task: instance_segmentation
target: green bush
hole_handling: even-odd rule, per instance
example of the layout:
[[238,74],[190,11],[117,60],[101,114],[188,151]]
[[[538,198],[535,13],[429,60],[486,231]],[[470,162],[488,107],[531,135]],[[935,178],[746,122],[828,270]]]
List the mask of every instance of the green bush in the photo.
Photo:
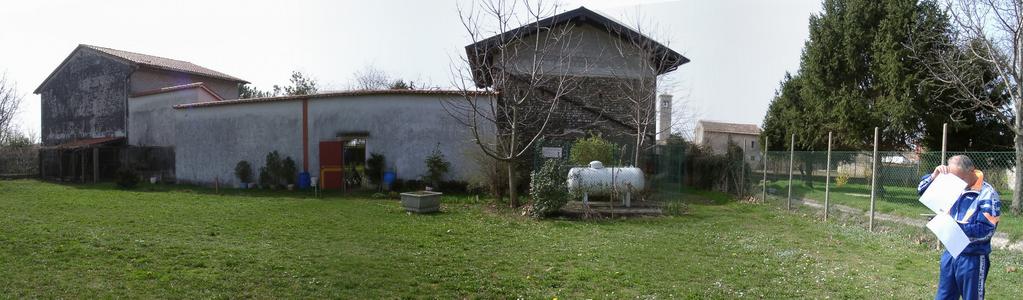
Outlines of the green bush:
[[450,163],[446,160],[444,154],[440,151],[439,144],[430,155],[426,158],[425,163],[427,167],[427,172],[423,177],[423,181],[431,185],[431,187],[438,188],[445,174],[449,171]]
[[137,186],[139,180],[139,176],[132,167],[123,166],[117,170],[115,176],[116,180],[116,184],[120,187],[126,189],[131,189]]
[[370,183],[376,186],[379,191],[385,167],[385,158],[383,155],[376,153],[371,153],[369,158],[366,163],[365,173],[368,178]]
[[567,188],[565,175],[562,171],[561,164],[556,160],[547,160],[540,169],[532,172],[529,195],[532,199],[532,208],[530,211],[530,215],[535,218],[542,218],[547,217],[555,213],[569,201],[569,193]]
[[237,163],[235,169],[235,174],[239,181],[243,183],[248,183],[252,182],[252,177],[253,175],[251,166],[249,162],[242,160]]
[[282,164],[282,160],[277,150],[269,152],[266,156],[265,161],[265,166],[267,173],[267,180],[266,184],[269,186],[276,186],[281,184],[282,177],[280,177]]
[[665,202],[662,206],[662,210],[665,215],[674,216],[680,216],[688,213],[689,209],[687,203],[680,200],[670,200]]
[[286,184],[291,185],[296,183],[296,178],[298,172],[296,162],[289,156],[284,159],[281,163],[280,168],[278,174],[279,180],[283,181]]
[[586,165],[593,161],[599,161],[607,165],[613,165],[616,160],[614,159],[615,145],[599,136],[591,136],[593,137],[580,139],[575,142],[572,147],[570,157],[571,162],[576,165]]
[[273,184],[273,179],[269,171],[266,167],[261,167],[259,170],[259,176],[258,180],[261,187],[262,188],[268,188],[272,186]]
[[275,150],[268,153],[265,160],[265,167],[260,169],[259,179],[260,185],[272,187],[277,187],[289,184],[295,184],[298,171],[296,163],[290,156],[282,158],[279,152]]

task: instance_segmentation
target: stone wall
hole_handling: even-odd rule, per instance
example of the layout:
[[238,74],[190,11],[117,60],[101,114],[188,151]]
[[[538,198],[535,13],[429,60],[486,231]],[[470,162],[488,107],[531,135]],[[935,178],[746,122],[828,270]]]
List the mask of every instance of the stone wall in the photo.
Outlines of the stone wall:
[[65,65],[57,71],[41,92],[41,138],[44,146],[56,145],[84,138],[115,136],[125,136],[126,101],[128,92],[127,78],[132,70],[131,66],[87,48],[82,48],[69,57]]

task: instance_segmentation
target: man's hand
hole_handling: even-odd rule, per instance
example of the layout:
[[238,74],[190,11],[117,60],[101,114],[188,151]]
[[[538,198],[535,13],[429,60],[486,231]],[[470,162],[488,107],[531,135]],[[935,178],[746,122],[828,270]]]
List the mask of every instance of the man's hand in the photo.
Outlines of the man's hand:
[[935,168],[935,169],[931,176],[932,180],[938,176],[940,174],[946,174],[950,172],[950,170],[948,166],[944,165],[940,165]]

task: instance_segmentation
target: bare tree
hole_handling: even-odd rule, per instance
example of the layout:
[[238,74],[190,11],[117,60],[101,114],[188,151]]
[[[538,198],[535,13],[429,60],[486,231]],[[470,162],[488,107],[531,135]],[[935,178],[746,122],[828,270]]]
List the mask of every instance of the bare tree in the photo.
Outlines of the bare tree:
[[391,86],[392,82],[389,75],[381,69],[379,69],[372,65],[366,65],[361,70],[354,72],[355,81],[352,89],[361,90],[380,90],[387,89]]
[[7,79],[6,72],[0,76],[0,145],[6,145],[9,139],[18,134],[14,124],[14,120],[18,112],[23,99],[22,95],[18,94],[15,84]]
[[[945,4],[951,21],[951,32],[930,32],[914,35],[910,46],[915,56],[924,61],[931,76],[945,91],[953,93],[959,101],[948,104],[959,114],[982,114],[991,116],[1011,129],[1015,136],[1015,164],[1017,172],[1023,165],[1023,120],[1019,117],[1023,106],[1023,32],[1023,4],[1017,0],[947,0]],[[1013,213],[1020,213],[1020,202],[1023,189],[1023,176],[1015,176],[1012,209]]]
[[576,68],[571,59],[578,44],[571,31],[573,25],[569,22],[558,23],[553,16],[559,11],[559,6],[539,0],[485,0],[458,7],[458,13],[462,24],[473,44],[467,48],[467,53],[452,64],[452,83],[463,96],[445,102],[446,110],[468,128],[482,153],[507,166],[509,203],[513,208],[519,205],[516,189],[517,174],[515,162],[530,151],[535,142],[545,134],[561,98],[574,88],[571,68]]
[[[677,88],[676,78],[665,72],[670,72],[687,61],[668,47],[669,43],[662,39],[658,40],[651,37],[657,32],[656,27],[637,13],[631,22],[632,27],[616,25],[606,28],[619,38],[612,40],[613,49],[602,52],[609,60],[622,62],[612,64],[610,69],[613,80],[606,81],[621,93],[622,100],[628,109],[624,120],[633,130],[632,135],[634,139],[632,163],[639,166],[642,151],[654,146],[653,138],[663,131],[670,132],[691,117],[692,113],[683,105],[673,107],[670,124],[664,128],[657,129],[657,121],[659,110],[659,95],[672,94]],[[684,98],[675,103],[685,104]]]

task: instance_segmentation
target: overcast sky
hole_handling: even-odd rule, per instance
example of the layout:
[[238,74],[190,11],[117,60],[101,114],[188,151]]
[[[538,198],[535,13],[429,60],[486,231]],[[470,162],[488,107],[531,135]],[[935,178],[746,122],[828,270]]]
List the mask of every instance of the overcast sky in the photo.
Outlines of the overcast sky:
[[[0,68],[26,97],[20,117],[20,127],[39,133],[39,96],[31,93],[78,44],[94,45],[188,61],[247,80],[261,88],[286,83],[292,69],[315,77],[326,90],[347,88],[355,72],[369,65],[398,77],[439,86],[450,85],[450,64],[470,41],[458,20],[455,0],[419,1],[389,0],[353,1],[217,1],[206,0],[148,1],[64,1],[24,0],[3,2],[0,11]],[[808,17],[820,10],[820,0],[697,0],[675,1],[637,0],[567,0],[562,3],[565,10],[585,6],[621,20],[635,20],[637,15],[656,26],[656,36],[693,61],[676,70],[676,96],[685,98],[701,119],[761,124],[768,104],[785,72],[797,72],[802,47],[808,35]]]

